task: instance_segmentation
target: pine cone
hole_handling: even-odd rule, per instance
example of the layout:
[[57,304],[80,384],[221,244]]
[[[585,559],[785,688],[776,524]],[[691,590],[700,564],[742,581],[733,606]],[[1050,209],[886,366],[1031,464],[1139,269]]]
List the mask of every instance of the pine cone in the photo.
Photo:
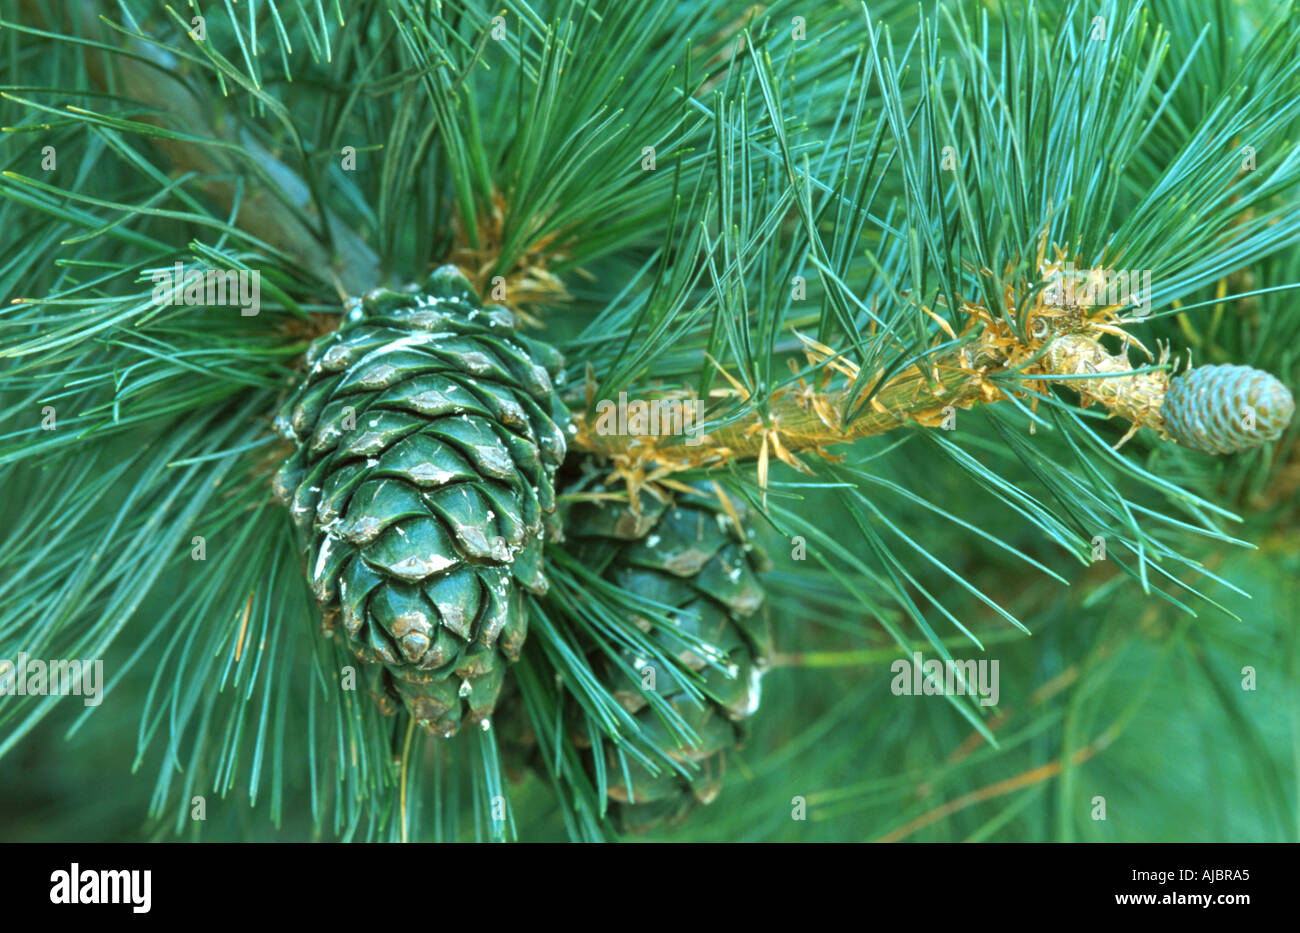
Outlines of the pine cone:
[[[726,754],[744,738],[743,721],[756,711],[760,698],[759,681],[771,650],[770,628],[762,604],[765,597],[757,576],[766,560],[749,541],[749,527],[737,528],[712,493],[701,487],[699,495],[679,497],[674,504],[657,503],[644,497],[640,516],[623,504],[584,501],[575,505],[565,521],[570,550],[607,580],[625,590],[677,610],[672,617],[679,626],[712,647],[721,670],[693,651],[678,652],[679,659],[702,676],[706,699],[699,706],[666,671],[656,671],[654,689],[683,717],[700,739],[693,747],[678,748],[678,738],[645,701],[640,685],[602,654],[593,658],[593,668],[629,712],[635,714],[645,736],[688,768],[691,778],[663,767],[656,775],[627,755],[627,776],[610,742],[606,772],[613,817],[623,831],[642,831],[662,822],[680,822],[699,804],[712,802],[721,788]],[[646,661],[625,651],[623,660],[633,669],[644,673]],[[649,632],[649,621],[635,618],[629,621]],[[677,648],[656,634],[668,653]],[[746,518],[742,503],[735,503],[743,524]],[[575,738],[586,732],[575,728]]]
[[[1211,454],[1228,454],[1250,449],[1277,439],[1286,428],[1295,409],[1291,393],[1281,382],[1266,372],[1239,365],[1211,365],[1197,367],[1170,381],[1161,410],[1166,431],[1181,444]],[[1248,410],[1253,413],[1253,425],[1248,427],[1245,418]]]
[[360,660],[384,665],[383,683],[423,727],[442,737],[456,733],[463,716],[486,724],[500,690],[506,661],[517,658],[527,632],[520,587],[545,593],[541,548],[548,526],[555,535],[553,473],[564,457],[568,413],[551,384],[562,363],[555,350],[514,333],[508,310],[479,305],[470,284],[453,266],[433,272],[421,292],[371,291],[352,309],[339,329],[314,343],[307,355],[308,374],[277,420],[277,429],[297,447],[276,478],[276,491],[289,505],[306,553],[308,574],[329,628],[340,615],[352,651]]

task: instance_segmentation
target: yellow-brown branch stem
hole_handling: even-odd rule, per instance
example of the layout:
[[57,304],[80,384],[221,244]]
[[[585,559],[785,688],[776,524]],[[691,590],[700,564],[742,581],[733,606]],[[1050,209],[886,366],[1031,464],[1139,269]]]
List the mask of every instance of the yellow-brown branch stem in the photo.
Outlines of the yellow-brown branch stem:
[[[915,365],[889,380],[846,426],[840,419],[850,395],[848,388],[814,396],[786,389],[771,401],[765,425],[757,412],[751,419],[727,425],[698,437],[699,444],[689,445],[676,438],[639,434],[600,433],[581,413],[576,416],[577,433],[572,446],[612,459],[622,457],[687,467],[701,466],[731,458],[759,458],[765,444],[773,446],[773,431],[779,444],[788,451],[812,450],[821,452],[825,447],[883,433],[910,422],[934,427],[942,422],[945,408],[967,409],[981,400],[991,401],[997,392],[981,375],[962,368],[956,354],[928,363],[928,372]],[[867,393],[857,390],[859,401]]]
[[[654,418],[644,419],[642,429],[610,430],[610,425],[580,412],[576,417],[572,448],[592,453],[611,462],[613,475],[623,479],[632,491],[664,481],[680,470],[718,465],[734,458],[757,460],[758,484],[765,488],[771,457],[804,472],[812,472],[794,454],[805,450],[835,460],[827,447],[886,432],[910,423],[931,427],[942,426],[949,413],[1008,397],[990,377],[1017,368],[1027,380],[1025,388],[1046,392],[1046,383],[1058,382],[1077,392],[1084,407],[1095,403],[1132,423],[1130,435],[1143,425],[1164,433],[1161,407],[1168,381],[1164,370],[1133,373],[1125,353],[1111,355],[1093,335],[1073,332],[1022,342],[984,318],[979,338],[961,348],[913,364],[888,379],[873,395],[868,388],[852,388],[861,370],[817,342],[802,337],[810,362],[825,364],[811,386],[801,377],[797,386],[778,391],[769,402],[765,416],[757,411],[738,421],[692,437],[658,433]],[[749,397],[743,386],[723,371],[732,387],[713,394],[743,401]],[[830,388],[835,373],[842,377],[842,388]],[[873,387],[883,376],[878,372],[866,384]],[[846,425],[842,413],[858,408]],[[669,400],[684,401],[679,393],[669,393]],[[1096,379],[1071,378],[1095,375]]]

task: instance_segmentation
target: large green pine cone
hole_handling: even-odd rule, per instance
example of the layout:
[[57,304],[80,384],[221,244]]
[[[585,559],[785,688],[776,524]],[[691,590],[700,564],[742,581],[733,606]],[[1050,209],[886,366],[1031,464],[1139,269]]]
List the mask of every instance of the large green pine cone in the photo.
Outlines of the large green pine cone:
[[[1289,423],[1294,411],[1294,400],[1287,387],[1270,374],[1250,367],[1237,365],[1208,365],[1194,368],[1171,381],[1161,408],[1166,432],[1181,444],[1211,454],[1230,454],[1250,449],[1278,439]],[[1247,408],[1253,413],[1254,425],[1249,427],[1243,416]]]
[[[766,558],[752,545],[743,504],[735,503],[742,527],[738,528],[712,493],[702,486],[698,496],[680,496],[671,504],[657,503],[643,495],[640,516],[622,503],[582,501],[566,517],[567,547],[590,567],[624,590],[676,609],[674,622],[715,649],[716,667],[695,652],[679,651],[677,657],[702,676],[707,699],[699,706],[665,670],[654,671],[654,687],[700,737],[695,746],[680,748],[678,738],[647,702],[642,691],[646,660],[625,652],[623,660],[642,675],[636,681],[602,654],[593,658],[593,668],[625,707],[636,716],[645,736],[688,768],[690,778],[665,767],[655,774],[626,754],[627,775],[611,743],[607,743],[607,790],[614,819],[624,831],[640,831],[684,819],[697,805],[712,802],[722,787],[726,753],[743,742],[745,720],[757,710],[760,696],[759,681],[771,653],[771,638],[759,576]],[[654,635],[669,653],[678,647],[656,631]],[[631,620],[644,630],[652,630],[646,619]]]
[[449,737],[465,717],[486,725],[500,691],[506,661],[517,658],[527,632],[521,587],[543,594],[542,544],[549,526],[554,535],[554,472],[565,456],[568,413],[552,385],[562,362],[555,350],[514,333],[508,310],[480,306],[471,285],[453,266],[436,270],[418,293],[374,290],[351,308],[340,328],[311,345],[305,380],[277,418],[277,429],[297,447],[276,478],[276,491],[289,505],[306,551],[308,575],[329,627],[340,617],[352,651],[360,660],[384,665],[384,684],[430,732]]

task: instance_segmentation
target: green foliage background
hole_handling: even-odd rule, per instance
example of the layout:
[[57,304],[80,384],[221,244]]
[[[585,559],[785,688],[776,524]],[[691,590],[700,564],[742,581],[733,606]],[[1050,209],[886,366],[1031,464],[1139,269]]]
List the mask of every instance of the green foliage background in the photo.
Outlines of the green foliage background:
[[[149,81],[96,90],[96,46],[53,38],[61,14],[36,3],[6,3],[0,27],[0,232],[0,489],[0,653],[104,658],[113,693],[99,709],[0,698],[0,839],[30,840],[395,838],[400,730],[327,686],[342,656],[317,637],[282,513],[266,490],[267,421],[317,318],[339,311],[338,285],[417,277],[446,255],[457,223],[473,228],[498,189],[509,207],[498,268],[506,273],[553,232],[564,251],[549,262],[575,299],[542,315],[578,386],[590,364],[606,397],[628,386],[718,384],[704,351],[739,376],[753,402],[710,413],[717,423],[754,416],[789,378],[791,325],[874,367],[897,365],[932,346],[939,333],[916,302],[996,294],[1048,225],[1052,240],[1156,275],[1155,315],[1134,331],[1206,362],[1249,363],[1296,387],[1300,211],[1300,20],[1293,5],[1210,2],[1102,3],[1109,43],[1087,46],[1094,8],[1076,3],[809,4],[657,3],[328,3],[205,4],[210,41],[185,39],[189,14],[126,1],[63,31],[129,49]],[[859,442],[812,478],[775,467],[760,537],[775,566],[767,580],[778,651],[748,743],[732,756],[720,800],[654,838],[685,840],[1295,841],[1300,835],[1300,648],[1297,644],[1296,428],[1264,450],[1214,460],[1140,434],[1114,459],[1104,452],[1126,428],[1081,414],[1065,391],[1040,401],[1036,435],[1026,409],[1008,404],[962,414],[953,440],[911,427]],[[468,735],[422,748],[408,777],[413,838],[484,838],[483,801],[506,780],[491,740]],[[153,309],[146,272],[178,260],[263,271],[264,312],[254,319]],[[892,695],[890,663],[912,649],[1000,661],[999,715],[959,702]],[[515,839],[607,837],[575,786],[527,772],[507,785]],[[546,637],[535,624],[520,675],[545,677],[568,646],[561,612]],[[278,165],[311,182],[301,204],[274,202]],[[759,504],[752,464],[721,472],[732,492]],[[955,178],[937,167],[946,141],[962,141]],[[231,651],[250,591],[249,653]],[[248,232],[259,211],[296,237]],[[51,178],[39,170],[42,146],[55,144],[61,165]],[[60,431],[38,431],[41,404],[59,407]],[[660,167],[649,177],[637,165],[644,144],[658,148]],[[485,39],[495,13],[505,12],[510,41]],[[1112,541],[1105,563],[1085,559],[1097,533]],[[189,561],[190,534],[208,537],[209,560]],[[207,796],[207,823],[187,820],[191,795]],[[786,298],[794,274],[810,281],[805,304]],[[343,173],[335,153],[355,145],[360,170]],[[1256,147],[1257,169],[1238,173],[1242,144]],[[793,17],[805,17],[806,46],[790,41]],[[792,536],[807,538],[808,560],[792,560]],[[790,818],[794,797],[807,800],[807,821]],[[181,76],[198,105],[160,75]]]

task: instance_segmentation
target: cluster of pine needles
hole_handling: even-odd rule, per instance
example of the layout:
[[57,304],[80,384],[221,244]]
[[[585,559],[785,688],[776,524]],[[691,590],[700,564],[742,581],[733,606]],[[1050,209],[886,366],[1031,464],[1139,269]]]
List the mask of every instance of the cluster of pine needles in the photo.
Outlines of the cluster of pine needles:
[[[21,0],[0,19],[0,411],[0,654],[106,659],[107,702],[83,709],[57,697],[0,698],[0,756],[25,764],[0,806],[17,838],[66,838],[92,820],[106,838],[613,839],[603,788],[558,720],[576,704],[595,742],[668,769],[673,750],[637,732],[591,669],[590,644],[612,657],[627,643],[627,618],[654,608],[591,579],[558,545],[547,549],[548,601],[530,600],[529,643],[512,671],[548,767],[512,784],[492,730],[436,742],[336,686],[346,649],[320,637],[287,517],[269,491],[280,450],[269,421],[296,379],[309,341],[337,326],[344,299],[450,262],[565,357],[580,448],[602,465],[607,494],[662,494],[702,479],[752,510],[774,567],[763,579],[778,646],[752,734],[718,802],[672,833],[675,839],[1160,839],[1193,829],[1204,838],[1296,839],[1296,676],[1294,492],[1300,485],[1294,430],[1263,450],[1215,461],[1140,430],[1146,397],[1135,382],[1080,386],[1069,359],[1043,362],[1044,250],[1060,245],[1081,266],[1152,270],[1151,314],[1117,306],[1076,325],[1124,379],[1164,378],[1167,359],[1129,361],[1139,343],[1190,349],[1204,362],[1249,363],[1294,384],[1300,274],[1300,16],[1292,3],[1141,0],[910,3],[530,0],[271,0],[46,4]],[[703,400],[707,445],[594,434],[594,403],[620,395]],[[911,656],[998,658],[1002,701],[893,696],[891,663]],[[155,303],[154,272],[186,268],[260,273],[258,315]],[[1258,692],[1239,689],[1243,666],[1258,671]],[[1089,816],[1095,796],[1111,802],[1108,821]]]

